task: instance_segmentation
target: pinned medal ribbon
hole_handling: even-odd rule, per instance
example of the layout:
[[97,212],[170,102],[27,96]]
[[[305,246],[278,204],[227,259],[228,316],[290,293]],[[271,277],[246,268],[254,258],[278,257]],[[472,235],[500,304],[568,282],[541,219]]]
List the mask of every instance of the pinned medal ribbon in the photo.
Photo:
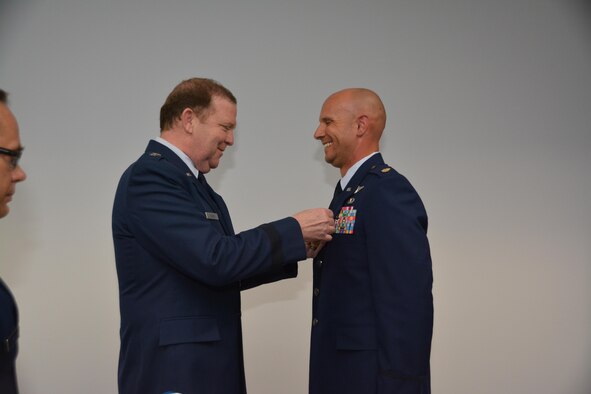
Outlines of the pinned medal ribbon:
[[335,226],[335,234],[354,234],[354,227],[356,219],[356,209],[352,206],[343,206],[337,218]]

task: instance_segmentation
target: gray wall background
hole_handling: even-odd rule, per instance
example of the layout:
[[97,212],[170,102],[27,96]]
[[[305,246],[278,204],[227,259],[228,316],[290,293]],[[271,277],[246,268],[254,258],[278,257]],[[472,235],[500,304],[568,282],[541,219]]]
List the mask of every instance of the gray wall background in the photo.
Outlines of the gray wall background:
[[[156,1],[0,0],[0,86],[11,93],[11,106],[20,122],[28,181],[18,186],[11,214],[0,222],[0,273],[18,298],[21,314],[21,346],[18,368],[22,393],[115,393],[119,322],[116,275],[110,230],[110,213],[115,187],[121,172],[141,154],[149,138],[158,135],[158,114],[165,97],[176,83],[191,76],[208,76],[223,82],[239,99],[237,142],[209,178],[227,201],[238,231],[314,206],[327,206],[339,172],[324,163],[321,145],[312,139],[321,105],[327,95],[344,87],[363,86],[379,92],[390,115],[382,150],[387,161],[414,182],[430,214],[430,238],[434,263],[436,316],[432,356],[434,394],[496,394],[500,393],[587,394],[591,392],[591,45],[591,8],[585,1],[533,0],[492,1],[462,0],[432,1],[351,0]],[[303,262],[299,278],[242,293],[247,382],[252,393],[306,393],[311,295],[311,265]]]

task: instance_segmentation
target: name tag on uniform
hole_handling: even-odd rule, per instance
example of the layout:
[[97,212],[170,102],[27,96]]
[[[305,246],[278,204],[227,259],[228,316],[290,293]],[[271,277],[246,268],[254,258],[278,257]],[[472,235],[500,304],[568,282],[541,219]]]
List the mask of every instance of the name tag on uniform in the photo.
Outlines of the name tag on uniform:
[[211,220],[219,220],[219,217],[217,213],[213,212],[205,212],[205,215],[206,219]]

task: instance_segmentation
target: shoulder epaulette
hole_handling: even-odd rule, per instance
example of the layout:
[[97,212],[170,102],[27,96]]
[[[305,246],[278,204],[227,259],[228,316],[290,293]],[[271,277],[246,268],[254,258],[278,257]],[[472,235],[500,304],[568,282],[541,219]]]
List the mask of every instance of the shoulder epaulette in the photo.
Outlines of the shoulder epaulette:
[[380,176],[385,176],[385,175],[393,172],[394,170],[393,168],[386,164],[382,164],[378,165],[375,165],[371,167],[370,172],[371,172]]

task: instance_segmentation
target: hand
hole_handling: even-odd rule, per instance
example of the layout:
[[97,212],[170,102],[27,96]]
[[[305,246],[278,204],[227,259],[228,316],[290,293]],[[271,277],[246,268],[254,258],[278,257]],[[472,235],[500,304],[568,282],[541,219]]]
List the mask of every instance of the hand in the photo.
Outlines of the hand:
[[335,231],[334,215],[331,210],[323,208],[316,208],[302,211],[292,216],[299,222],[305,242],[327,242],[332,240],[331,234]]
[[325,244],[325,242],[306,242],[306,250],[307,258],[315,258],[318,254]]

